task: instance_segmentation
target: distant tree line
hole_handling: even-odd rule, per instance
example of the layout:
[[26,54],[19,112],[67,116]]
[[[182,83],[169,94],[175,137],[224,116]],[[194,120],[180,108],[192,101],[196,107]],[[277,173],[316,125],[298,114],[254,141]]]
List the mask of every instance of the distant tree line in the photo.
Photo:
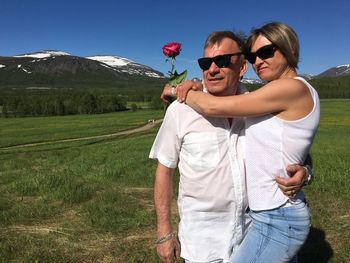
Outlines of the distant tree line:
[[[26,89],[0,89],[0,117],[7,117],[45,116],[84,114],[95,114],[122,111],[128,110],[127,105],[127,101],[140,102],[148,102],[148,108],[159,109],[163,107],[159,98],[160,96],[159,90],[150,93],[146,92],[142,93],[140,90],[132,92],[130,91],[121,94],[119,90],[101,89],[78,90],[70,89],[34,89],[30,90]],[[132,105],[133,110],[140,109]]]
[[334,78],[327,77],[316,79],[311,80],[310,82],[316,89],[321,99],[322,98],[350,98],[350,75]]
[[93,114],[111,112],[127,110],[126,100],[123,96],[119,96],[115,94],[102,94],[99,92],[89,91],[91,92],[65,91],[50,91],[46,90],[36,91],[24,91],[18,92],[18,89],[16,93],[12,92],[0,92],[0,105],[2,108],[1,112],[3,117],[44,116],[65,115],[80,114]]
[[[350,98],[350,75],[346,75],[348,76],[344,76],[335,78],[327,77],[329,78],[323,78],[313,79],[309,81],[312,86],[317,90],[318,94],[321,99],[334,98]],[[261,84],[246,84],[247,88],[251,91],[255,90],[261,87],[263,85]]]

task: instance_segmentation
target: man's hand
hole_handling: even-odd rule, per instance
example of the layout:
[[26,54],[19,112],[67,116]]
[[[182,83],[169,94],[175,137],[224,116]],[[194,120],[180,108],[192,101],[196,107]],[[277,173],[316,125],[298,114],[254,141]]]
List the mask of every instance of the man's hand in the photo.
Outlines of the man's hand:
[[169,104],[173,101],[172,98],[176,98],[175,88],[172,87],[168,85],[165,85],[164,87],[161,95],[160,98],[165,104]]
[[290,174],[290,178],[282,178],[278,176],[276,178],[276,182],[278,183],[279,187],[285,195],[291,198],[295,197],[296,195],[302,188],[308,180],[308,174],[307,169],[300,165],[294,164],[293,165],[289,165],[286,169],[289,174]]
[[174,259],[174,257],[179,260],[180,258],[180,244],[176,236],[173,238],[163,243],[157,245],[156,249],[159,257],[164,263],[172,263]]

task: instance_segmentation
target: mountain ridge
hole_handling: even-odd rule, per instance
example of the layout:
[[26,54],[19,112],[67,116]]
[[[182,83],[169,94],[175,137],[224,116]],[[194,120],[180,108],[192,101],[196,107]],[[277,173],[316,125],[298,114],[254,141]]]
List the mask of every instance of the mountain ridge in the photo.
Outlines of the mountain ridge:
[[324,71],[316,76],[316,78],[329,77],[336,77],[348,75],[350,74],[350,64],[345,64],[341,65],[335,66]]
[[28,85],[62,85],[67,87],[72,86],[81,86],[86,85],[90,87],[102,86],[106,87],[111,86],[116,86],[116,83],[131,81],[137,81],[140,77],[146,81],[158,80],[163,81],[165,78],[162,73],[148,66],[117,56],[108,56],[109,60],[105,61],[107,56],[97,56],[83,57],[72,55],[68,53],[56,50],[46,50],[42,51],[17,55],[9,57],[0,57],[0,86],[19,85],[23,86]]
[[[142,75],[150,77],[160,78],[164,78],[164,74],[146,65],[139,63],[133,61],[129,59],[114,55],[97,55],[84,57],[80,56],[73,55],[69,53],[63,51],[55,50],[42,50],[37,52],[21,54],[9,57],[0,57],[1,58],[14,58],[25,59],[30,58],[34,59],[30,62],[40,62],[43,60],[51,59],[55,59],[64,56],[74,59],[79,58],[83,59],[87,59],[99,62],[101,66],[108,68],[106,65],[116,72],[125,73],[132,75]],[[1,68],[4,68],[8,65],[1,64],[4,60],[0,60]]]

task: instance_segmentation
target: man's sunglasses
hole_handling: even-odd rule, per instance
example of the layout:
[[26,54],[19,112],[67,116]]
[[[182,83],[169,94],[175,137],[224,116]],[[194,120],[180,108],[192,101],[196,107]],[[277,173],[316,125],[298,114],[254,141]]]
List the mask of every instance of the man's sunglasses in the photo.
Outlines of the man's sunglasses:
[[198,59],[198,63],[200,67],[203,71],[208,70],[213,62],[220,68],[224,68],[229,66],[231,63],[231,57],[234,56],[242,55],[244,53],[242,52],[238,52],[240,53],[236,53],[220,55],[213,57],[205,57]]
[[254,64],[256,60],[257,56],[258,57],[263,60],[266,59],[273,57],[276,50],[277,49],[275,45],[271,44],[270,45],[266,45],[260,48],[255,52],[248,52],[245,54],[245,58],[252,64]]

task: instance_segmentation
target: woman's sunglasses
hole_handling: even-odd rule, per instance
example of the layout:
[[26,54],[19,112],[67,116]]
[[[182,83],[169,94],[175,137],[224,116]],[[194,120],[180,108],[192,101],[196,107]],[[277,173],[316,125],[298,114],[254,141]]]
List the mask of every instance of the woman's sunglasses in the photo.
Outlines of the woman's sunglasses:
[[244,52],[241,52],[237,53],[229,54],[214,56],[216,57],[205,57],[198,59],[198,63],[200,67],[203,71],[208,70],[213,62],[220,68],[224,68],[229,66],[231,63],[231,57],[234,56],[242,55],[243,53]]
[[245,54],[245,58],[252,64],[254,64],[256,60],[257,56],[258,57],[263,60],[266,59],[273,57],[276,50],[277,49],[275,45],[271,44],[270,45],[266,45],[260,48],[255,52],[248,52]]

